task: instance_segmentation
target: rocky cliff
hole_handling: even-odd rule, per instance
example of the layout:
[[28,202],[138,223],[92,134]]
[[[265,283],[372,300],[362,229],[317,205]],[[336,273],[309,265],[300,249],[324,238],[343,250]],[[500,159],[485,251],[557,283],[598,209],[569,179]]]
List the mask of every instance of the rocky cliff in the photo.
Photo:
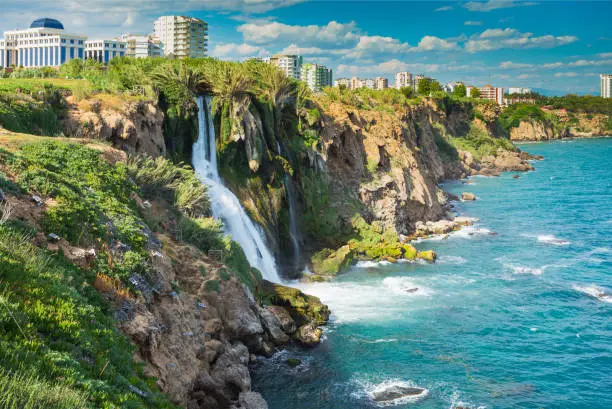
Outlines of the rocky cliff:
[[612,127],[611,129],[608,115],[598,114],[572,113],[562,109],[544,111],[549,114],[546,119],[531,119],[521,120],[518,125],[510,129],[510,139],[513,141],[540,141],[567,138],[571,138],[607,136],[612,135]]

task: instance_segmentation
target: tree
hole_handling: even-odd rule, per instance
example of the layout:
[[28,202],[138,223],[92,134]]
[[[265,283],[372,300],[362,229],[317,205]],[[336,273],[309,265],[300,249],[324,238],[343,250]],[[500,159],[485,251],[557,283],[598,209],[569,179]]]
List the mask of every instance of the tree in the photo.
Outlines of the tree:
[[466,86],[463,84],[461,83],[457,85],[453,91],[452,95],[455,97],[465,97],[466,95]]
[[80,77],[83,71],[84,67],[84,62],[80,59],[76,58],[72,59],[60,67],[60,71],[62,75],[67,76],[71,78],[76,78]]
[[481,93],[479,88],[473,87],[472,87],[470,91],[470,97],[473,98],[479,98],[481,97]]
[[413,87],[402,87],[401,86],[400,91],[405,97],[409,99],[414,97],[415,95],[415,93]]
[[429,78],[424,78],[419,80],[417,90],[420,95],[429,96],[431,93],[443,90],[439,82],[433,79]]

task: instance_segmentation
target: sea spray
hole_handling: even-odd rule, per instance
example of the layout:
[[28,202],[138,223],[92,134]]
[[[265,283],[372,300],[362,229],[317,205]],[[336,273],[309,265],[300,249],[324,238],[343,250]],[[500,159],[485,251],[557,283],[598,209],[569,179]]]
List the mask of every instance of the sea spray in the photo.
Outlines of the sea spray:
[[214,126],[210,109],[212,100],[211,96],[199,96],[196,101],[199,110],[198,117],[198,140],[194,143],[192,160],[195,171],[201,181],[207,185],[210,199],[213,216],[222,220],[224,225],[224,230],[231,235],[232,239],[240,244],[250,264],[262,272],[263,277],[270,281],[276,282],[280,281],[273,255],[266,245],[263,236],[241,205],[238,199],[223,183],[219,175],[218,169]]

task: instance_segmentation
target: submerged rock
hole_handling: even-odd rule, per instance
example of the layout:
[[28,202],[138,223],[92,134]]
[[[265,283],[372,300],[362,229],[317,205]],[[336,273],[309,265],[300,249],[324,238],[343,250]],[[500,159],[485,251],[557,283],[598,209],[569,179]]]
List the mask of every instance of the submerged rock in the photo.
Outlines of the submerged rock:
[[301,361],[299,359],[295,358],[288,358],[286,361],[286,363],[289,367],[294,368],[300,365],[301,363]]
[[414,398],[426,396],[428,390],[424,388],[402,385],[394,384],[382,389],[371,392],[370,395],[373,400],[379,403],[388,403],[402,399],[414,397]]

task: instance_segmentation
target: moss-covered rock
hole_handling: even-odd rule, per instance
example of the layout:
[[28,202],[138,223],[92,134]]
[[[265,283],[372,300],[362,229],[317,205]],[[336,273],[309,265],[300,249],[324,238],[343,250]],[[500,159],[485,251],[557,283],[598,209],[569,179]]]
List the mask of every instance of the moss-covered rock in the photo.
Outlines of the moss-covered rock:
[[286,363],[289,367],[294,368],[300,365],[301,363],[301,361],[299,359],[295,358],[288,358],[286,361]]
[[305,294],[298,289],[278,284],[263,280],[261,289],[264,300],[273,305],[281,306],[286,308],[297,325],[300,326],[310,323],[314,323],[318,325],[324,324],[328,321],[330,313],[329,308],[317,297]]
[[435,262],[437,256],[435,252],[432,250],[425,250],[427,251],[422,251],[418,252],[416,256],[417,258],[425,260],[432,263]]
[[417,251],[415,247],[410,244],[404,244],[402,245],[403,253],[403,258],[408,260],[412,260],[416,258],[417,256]]
[[351,263],[353,256],[350,245],[345,245],[334,251],[329,249],[324,249],[316,253],[312,258],[313,273],[320,275],[330,275],[334,276]]

